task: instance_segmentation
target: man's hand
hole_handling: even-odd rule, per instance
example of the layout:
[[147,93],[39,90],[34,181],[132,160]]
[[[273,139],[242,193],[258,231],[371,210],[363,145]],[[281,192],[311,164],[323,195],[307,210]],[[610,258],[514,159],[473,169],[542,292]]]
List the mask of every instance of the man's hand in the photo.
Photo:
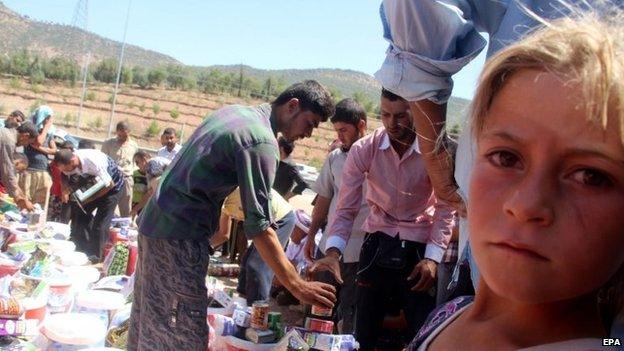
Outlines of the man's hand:
[[64,204],[68,203],[69,201],[70,194],[65,192],[62,192],[61,197],[61,202]]
[[304,254],[306,259],[311,262],[314,262],[315,260],[316,245],[314,235],[310,235],[308,234],[306,242],[304,248]]
[[16,204],[20,209],[24,210],[24,209],[30,212],[34,210],[34,206],[33,205],[29,200],[25,198],[21,198],[16,200]]
[[414,268],[412,272],[408,278],[408,281],[412,281],[419,276],[420,278],[416,285],[411,288],[411,291],[426,291],[432,286],[435,281],[437,269],[437,263],[431,259],[425,258],[418,263]]
[[312,273],[316,272],[327,271],[331,272],[336,280],[339,284],[343,284],[343,281],[341,277],[340,264],[339,265],[340,257],[340,253],[336,250],[331,248],[326,252],[326,256],[322,259],[318,260],[311,266],[310,271]]
[[300,278],[295,284],[290,284],[289,291],[304,304],[318,305],[327,307],[328,308],[333,308],[336,301],[335,295],[336,291],[334,287],[328,284],[314,281],[307,282]]

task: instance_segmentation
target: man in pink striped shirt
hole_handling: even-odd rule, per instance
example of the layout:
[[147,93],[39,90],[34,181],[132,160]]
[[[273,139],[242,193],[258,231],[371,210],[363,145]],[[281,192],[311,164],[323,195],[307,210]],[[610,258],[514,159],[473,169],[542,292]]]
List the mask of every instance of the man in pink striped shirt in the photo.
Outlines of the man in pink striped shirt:
[[371,210],[362,227],[368,233],[361,250],[357,281],[356,338],[364,351],[374,349],[384,316],[391,304],[398,302],[404,311],[409,326],[405,338],[409,341],[420,327],[435,304],[435,294],[431,289],[436,277],[436,269],[446,249],[454,222],[452,208],[436,198],[421,155],[413,126],[408,101],[383,89],[381,101],[381,118],[384,126],[353,144],[344,166],[335,219],[329,230],[329,238],[326,245],[326,257],[311,267],[315,271],[329,270],[341,282],[339,262],[352,230],[353,222],[361,206],[362,188],[365,181],[368,190],[365,196]]

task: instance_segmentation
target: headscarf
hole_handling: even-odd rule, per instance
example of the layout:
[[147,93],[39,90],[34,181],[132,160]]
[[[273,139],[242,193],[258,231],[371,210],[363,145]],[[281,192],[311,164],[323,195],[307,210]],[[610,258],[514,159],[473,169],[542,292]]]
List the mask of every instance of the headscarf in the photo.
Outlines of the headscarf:
[[[49,106],[45,105],[41,105],[34,111],[30,118],[32,122],[36,127],[38,131],[41,131],[43,128],[45,120],[49,117],[53,116],[54,112]],[[48,134],[53,134],[53,126],[48,132]]]

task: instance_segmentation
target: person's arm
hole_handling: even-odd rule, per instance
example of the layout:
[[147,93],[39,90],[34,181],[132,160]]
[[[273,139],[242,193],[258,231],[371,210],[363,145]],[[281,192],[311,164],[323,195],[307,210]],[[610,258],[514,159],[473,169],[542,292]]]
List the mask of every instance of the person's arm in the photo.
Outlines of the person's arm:
[[45,146],[41,145],[42,146],[31,145],[33,148],[47,155],[53,155],[57,152],[57,148],[56,144],[52,138],[47,145],[49,146]]
[[343,167],[343,173],[338,196],[338,200],[332,224],[329,230],[329,235],[326,245],[325,253],[326,257],[320,260],[316,261],[310,270],[313,272],[320,271],[330,271],[334,276],[338,283],[342,283],[339,263],[341,256],[345,249],[352,231],[354,219],[360,211],[363,193],[362,189],[367,173],[370,168],[373,157],[372,149],[376,146],[372,143],[373,136],[369,136],[364,143],[360,142],[356,142],[351,148],[348,156]]
[[23,193],[18,184],[18,178],[16,173],[15,173],[13,161],[13,156],[15,148],[10,143],[15,141],[9,140],[7,142],[3,142],[0,146],[0,179],[7,190],[10,196],[12,196],[19,208],[23,209],[32,210],[33,206]]
[[308,232],[304,250],[305,257],[310,261],[314,261],[314,256],[316,249],[315,236],[318,231],[327,221],[328,214],[331,201],[332,200],[320,195],[319,195],[313,208],[311,222],[310,227]]
[[432,195],[433,202],[435,200],[434,209],[435,209],[431,231],[426,247],[424,259],[417,264],[410,275],[408,279],[413,280],[419,276],[418,282],[412,288],[413,291],[426,291],[434,284],[437,273],[437,266],[441,261],[450,240],[455,223],[455,213],[452,207],[445,203],[438,200]]
[[462,199],[457,192],[458,188],[454,178],[454,165],[453,156],[442,141],[445,136],[446,108],[446,103],[442,104],[437,104],[429,100],[422,100],[420,101],[413,101],[409,103],[415,127],[418,131],[417,135],[419,147],[425,164],[426,169],[432,184],[438,197],[450,204],[465,217],[465,206]]
[[44,144],[48,134],[53,122],[53,117],[49,116],[44,123],[43,127],[36,139],[36,142],[37,146],[43,145]]
[[409,101],[415,126],[418,131],[418,140],[428,174],[439,198],[451,204],[463,213],[463,204],[457,192],[457,186],[453,177],[453,161],[448,152],[437,143],[444,131],[446,119],[446,103],[450,96],[453,83],[451,76],[459,71],[482,51],[488,42],[477,31],[482,30],[492,32],[496,30],[506,11],[507,4],[472,0],[431,1],[411,0],[385,0],[381,8],[381,16],[385,37],[390,43],[386,59],[380,69],[375,75],[383,87]]
[[236,152],[235,157],[237,175],[245,220],[243,224],[245,235],[252,240],[261,257],[271,268],[280,281],[290,292],[304,303],[333,307],[335,300],[335,289],[331,285],[315,282],[305,282],[299,275],[287,259],[275,232],[270,226],[273,221],[271,213],[270,194],[277,164],[277,149],[275,144],[267,142],[253,145]]
[[144,207],[148,202],[154,193],[152,188],[148,186],[148,188],[141,198],[141,201],[134,206],[133,207],[131,211],[131,217],[133,217],[137,215]]
[[309,282],[304,281],[297,272],[295,268],[288,260],[278,240],[277,235],[273,229],[269,227],[263,232],[253,237],[253,242],[260,255],[274,272],[279,281],[297,298],[304,304],[308,304],[328,307],[333,308],[336,301],[335,292],[335,288],[328,284],[313,281]]
[[219,223],[219,227],[218,231],[214,234],[210,240],[212,248],[216,248],[220,246],[224,243],[229,240],[231,228],[231,217],[226,214],[222,211],[220,216]]

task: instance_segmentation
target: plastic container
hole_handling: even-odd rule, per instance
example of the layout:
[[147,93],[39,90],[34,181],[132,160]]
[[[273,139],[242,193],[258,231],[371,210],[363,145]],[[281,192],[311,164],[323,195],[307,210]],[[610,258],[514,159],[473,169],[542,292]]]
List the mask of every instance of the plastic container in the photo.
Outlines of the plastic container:
[[75,351],[90,348],[105,347],[106,328],[97,317],[89,314],[65,313],[50,315],[44,322],[41,331],[43,335],[47,338],[49,342],[45,350],[50,351]]
[[72,281],[69,277],[65,276],[47,280],[49,286],[48,307],[49,313],[65,313],[70,311],[74,296],[72,288]]
[[0,264],[0,278],[11,275],[13,275],[19,271],[21,267],[18,265]]
[[21,301],[23,305],[25,310],[25,319],[36,319],[40,323],[45,319],[47,311],[47,300],[44,295],[44,298],[39,298],[35,299],[31,298],[26,298]]
[[49,254],[54,254],[58,256],[62,257],[67,254],[75,251],[76,247],[75,243],[71,241],[66,240],[48,239],[38,239],[36,241],[38,246],[44,251]]
[[77,293],[88,289],[90,285],[100,279],[100,272],[97,268],[89,266],[71,266],[63,269],[64,274],[66,274],[73,283],[74,291]]
[[276,343],[258,344],[252,343],[252,342],[240,339],[233,336],[228,336],[225,341],[226,345],[226,350],[229,351],[269,351],[273,349],[277,345]]
[[62,255],[61,258],[61,263],[62,265],[67,267],[74,266],[80,266],[88,264],[89,262],[88,258],[86,254],[82,252],[78,252],[74,251],[75,252],[68,252]]
[[138,243],[134,242],[136,243],[129,243],[128,245],[129,253],[128,262],[125,275],[130,276],[134,273],[138,256]]
[[108,329],[110,317],[115,311],[121,308],[125,305],[125,299],[121,293],[99,290],[87,290],[77,295],[75,302],[74,312],[93,315],[100,319],[100,320]]

